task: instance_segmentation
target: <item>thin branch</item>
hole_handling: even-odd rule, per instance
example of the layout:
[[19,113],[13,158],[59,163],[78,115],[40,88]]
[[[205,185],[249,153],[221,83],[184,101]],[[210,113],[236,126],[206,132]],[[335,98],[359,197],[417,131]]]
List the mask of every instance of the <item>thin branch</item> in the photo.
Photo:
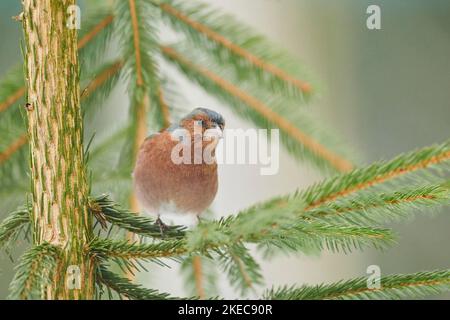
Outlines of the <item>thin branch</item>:
[[195,282],[195,286],[197,294],[200,299],[204,299],[205,297],[205,293],[203,285],[203,279],[202,264],[201,257],[199,256],[194,256],[192,260]]
[[99,256],[105,258],[112,257],[126,259],[145,259],[152,260],[152,259],[176,257],[184,254],[188,252],[184,240],[170,240],[162,242],[146,244],[141,244],[131,243],[126,240],[120,240],[118,241],[106,239],[94,239],[89,246],[89,252],[95,256]]
[[427,158],[422,161],[410,165],[402,166],[398,167],[393,170],[380,175],[375,176],[371,179],[355,185],[352,185],[337,192],[332,193],[315,201],[308,206],[305,210],[308,210],[317,207],[322,204],[329,202],[338,198],[347,196],[351,194],[365,189],[398,177],[403,175],[441,163],[450,159],[450,150],[445,150],[440,154],[436,155],[430,158]]
[[136,69],[137,83],[138,87],[143,85],[142,71],[140,49],[139,26],[136,10],[135,0],[129,0],[129,6],[132,26],[133,34],[134,48],[136,63]]
[[94,37],[109,25],[112,23],[114,17],[112,15],[108,15],[96,25],[86,34],[79,40],[78,45],[78,49],[80,49],[87,45]]
[[296,140],[314,153],[326,160],[333,167],[340,171],[346,172],[352,169],[353,165],[347,160],[329,150],[312,138],[303,132],[286,119],[270,109],[270,107],[226,80],[207,69],[197,65],[186,59],[170,47],[165,46],[161,48],[162,52],[170,58],[184,65],[188,66],[208,79],[230,94],[234,96],[240,100],[291,136],[295,138]]
[[201,229],[191,231],[185,239],[169,240],[147,244],[131,243],[126,240],[93,239],[88,249],[91,254],[104,258],[137,259],[152,260],[156,261],[161,258],[176,258],[189,253],[206,254],[233,246],[240,243],[263,243],[270,246],[282,248],[288,246],[294,251],[310,250],[313,248],[321,250],[326,247],[334,251],[350,251],[352,247],[357,248],[367,245],[371,245],[375,247],[381,247],[392,242],[392,236],[389,230],[372,228],[337,226],[329,226],[322,224],[297,225],[286,227],[276,226],[271,230],[266,229],[249,232],[245,234],[234,234],[235,225],[223,225],[217,229],[217,222],[210,222],[207,229],[204,225]]
[[269,291],[263,296],[267,299],[300,300],[305,300],[352,299],[398,299],[436,294],[448,290],[450,286],[450,270],[441,270],[443,271],[422,272],[404,275],[391,275],[380,277],[380,286],[369,286],[368,279],[363,277],[335,283],[312,286],[303,286],[298,288],[292,287],[289,288],[285,287],[278,289]]
[[[84,36],[79,40],[78,45],[78,49],[85,47],[87,43],[88,43],[100,32],[110,24],[112,23],[113,19],[113,15],[109,15],[103,19],[100,23],[96,25]],[[25,94],[26,88],[23,86],[18,89],[11,95],[2,102],[0,104],[0,112],[3,112],[17,101]]]
[[392,193],[370,194],[365,194],[353,199],[342,199],[304,211],[301,215],[305,220],[316,219],[324,220],[330,223],[334,223],[349,222],[359,224],[363,223],[368,224],[390,221],[411,216],[411,209],[422,208],[428,208],[442,204],[448,203],[450,196],[449,189],[441,184],[414,188],[410,188]]
[[163,128],[166,128],[170,126],[170,115],[168,106],[164,99],[164,95],[163,91],[161,87],[159,87],[158,94],[159,104],[160,106],[163,119]]
[[312,89],[311,85],[290,75],[276,66],[265,61],[249,52],[213,30],[205,25],[193,20],[172,6],[166,3],[162,3],[160,6],[162,10],[178,19],[195,30],[203,34],[214,42],[218,43],[228,49],[235,54],[245,59],[257,67],[289,83],[305,93],[310,93]]
[[81,97],[82,98],[88,97],[88,96],[105,82],[116,74],[123,66],[123,62],[121,61],[117,61],[94,78],[85,88],[82,92]]
[[[87,97],[111,77],[115,75],[123,66],[123,62],[118,61],[109,68],[105,70],[95,78],[83,89],[81,97],[82,100]],[[27,134],[24,133],[15,141],[4,150],[0,154],[0,165],[7,160],[16,152],[26,144],[28,140]]]
[[22,135],[6,148],[4,151],[0,152],[0,165],[6,161],[16,152],[23,146],[27,143],[27,136],[26,134],[22,134]]
[[48,243],[42,243],[31,248],[27,251],[22,256],[15,275],[10,285],[10,293],[9,297],[13,299],[32,299],[39,295],[40,291],[44,289],[46,285],[50,284],[52,274],[55,272],[57,260],[60,256],[60,248],[54,246]]
[[30,216],[28,208],[24,207],[13,212],[8,215],[0,224],[0,248],[4,247],[8,242],[14,241],[16,235],[26,228],[30,221]]
[[246,271],[243,263],[241,259],[236,255],[232,253],[230,255],[232,259],[238,267],[239,271],[243,278],[245,283],[248,288],[252,288],[252,282],[249,276]]
[[0,112],[2,112],[4,111],[16,102],[24,95],[25,91],[25,87],[21,87],[18,89],[12,94],[8,97],[2,102],[0,104]]
[[[98,221],[103,224],[107,222],[137,235],[154,238],[160,238],[161,234],[159,226],[157,226],[153,220],[145,216],[139,215],[137,213],[128,211],[121,208],[113,202],[109,200],[107,196],[104,195],[90,200],[89,205],[90,211],[96,216]],[[164,239],[182,238],[184,235],[183,229],[178,227],[168,226],[164,234]]]
[[156,290],[144,288],[141,285],[133,284],[129,279],[121,277],[113,272],[108,271],[106,267],[100,265],[97,281],[101,284],[114,291],[121,296],[123,296],[129,299],[144,300],[155,300],[178,299],[174,297],[170,297],[170,295],[166,293],[161,293]]

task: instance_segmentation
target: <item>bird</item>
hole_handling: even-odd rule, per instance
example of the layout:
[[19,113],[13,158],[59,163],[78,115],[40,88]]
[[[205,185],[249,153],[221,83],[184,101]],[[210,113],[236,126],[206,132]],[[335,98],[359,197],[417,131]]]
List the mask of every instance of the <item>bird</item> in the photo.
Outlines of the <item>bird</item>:
[[[218,175],[215,154],[216,147],[223,135],[225,120],[218,112],[202,107],[198,107],[169,127],[147,137],[139,148],[133,173],[133,185],[137,201],[144,212],[157,217],[155,222],[160,228],[162,236],[170,222],[188,226],[193,226],[199,222],[200,216],[211,205],[218,191]],[[202,157],[204,150],[210,150],[210,159],[197,158],[199,150]]]

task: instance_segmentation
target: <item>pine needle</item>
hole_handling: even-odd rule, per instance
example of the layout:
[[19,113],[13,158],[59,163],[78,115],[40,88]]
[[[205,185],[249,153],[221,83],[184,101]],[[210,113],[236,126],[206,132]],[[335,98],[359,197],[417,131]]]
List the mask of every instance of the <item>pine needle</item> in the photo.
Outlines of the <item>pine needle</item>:
[[360,300],[365,299],[395,299],[416,298],[441,293],[450,289],[450,270],[444,270],[440,271],[422,272],[405,275],[396,275],[382,276],[380,288],[368,286],[368,278],[363,277],[345,281],[341,281],[333,284],[326,284],[314,286],[303,286],[298,288],[292,287],[285,287],[268,291],[264,296],[267,299],[296,300],[312,300],[335,299],[341,300],[354,299]]

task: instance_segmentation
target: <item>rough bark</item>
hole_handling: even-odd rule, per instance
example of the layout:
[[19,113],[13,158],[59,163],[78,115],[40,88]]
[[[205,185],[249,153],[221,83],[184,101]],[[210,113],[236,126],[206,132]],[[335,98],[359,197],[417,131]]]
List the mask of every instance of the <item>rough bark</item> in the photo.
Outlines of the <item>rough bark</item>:
[[[68,7],[75,4],[75,0],[23,0],[23,23],[25,42],[25,73],[27,88],[28,133],[30,142],[33,213],[33,239],[35,244],[47,242],[60,247],[62,251],[52,286],[46,289],[44,299],[88,299],[94,296],[94,270],[93,265],[85,251],[86,243],[92,238],[91,219],[88,213],[88,188],[86,180],[83,149],[83,138],[82,117],[80,107],[79,70],[77,46],[77,30],[66,27]],[[78,288],[76,280],[82,285]]]

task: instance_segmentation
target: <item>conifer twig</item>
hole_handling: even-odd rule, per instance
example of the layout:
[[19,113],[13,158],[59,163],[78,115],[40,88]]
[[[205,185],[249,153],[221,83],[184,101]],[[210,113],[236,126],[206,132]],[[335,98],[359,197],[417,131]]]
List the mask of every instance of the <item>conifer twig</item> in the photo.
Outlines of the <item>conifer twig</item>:
[[1,152],[0,153],[0,165],[4,162],[6,161],[16,152],[23,146],[27,143],[27,136],[26,134],[22,134],[19,138],[12,142],[6,149]]
[[[137,235],[155,238],[160,238],[161,236],[160,228],[156,225],[153,220],[145,216],[139,215],[138,214],[121,208],[104,195],[90,200],[90,209],[93,214],[98,213],[97,216],[101,215],[104,220],[114,225]],[[178,227],[168,226],[164,234],[165,239],[182,238],[184,235],[183,228]]]
[[211,40],[226,48],[236,55],[246,60],[250,63],[267,73],[279,78],[297,88],[300,92],[307,93],[311,93],[312,89],[311,85],[308,83],[292,76],[283,70],[272,64],[258,57],[215,31],[207,26],[199,22],[194,20],[173,6],[167,3],[161,3],[160,6],[163,11],[164,12],[184,23],[198,32],[204,35]]
[[3,101],[0,104],[0,112],[2,112],[4,111],[16,102],[24,95],[25,91],[25,87],[21,87],[18,89],[12,94]]
[[[81,97],[82,100],[88,97],[94,91],[98,88],[110,78],[116,74],[123,66],[123,62],[119,61],[113,63],[110,67],[97,76],[83,89]],[[28,141],[28,137],[26,133],[23,133],[19,138],[14,141],[4,150],[0,154],[0,165],[7,160],[16,152],[22,148]]]
[[81,97],[81,98],[86,97],[87,97],[94,91],[109,79],[115,75],[116,75],[119,70],[123,67],[123,63],[120,59],[109,66],[109,67],[104,70],[99,74],[86,86],[82,92]]
[[[141,244],[124,241],[105,239],[94,239],[90,245],[90,252],[95,255],[107,258],[156,260],[162,258],[176,258],[189,253],[206,253],[237,246],[245,242],[261,244],[277,247],[281,249],[291,246],[291,250],[296,251],[328,248],[334,251],[351,251],[352,247],[359,248],[365,245],[382,246],[393,241],[389,230],[383,229],[358,227],[317,225],[297,225],[288,229],[276,228],[271,232],[263,230],[258,234],[251,232],[247,234],[234,235],[230,226],[222,226],[223,230],[214,230],[214,223],[207,227],[210,234],[205,238],[205,226],[199,230],[195,230],[185,239],[177,239],[158,242]],[[205,239],[193,246],[192,239],[202,237],[203,235]]]
[[333,167],[340,171],[350,171],[354,166],[347,160],[329,150],[295,126],[286,119],[273,111],[266,105],[254,97],[241,90],[241,89],[224,79],[209,70],[197,65],[186,59],[171,47],[165,46],[161,48],[163,54],[174,60],[195,70],[202,75],[212,81],[220,87],[243,102],[255,111],[263,116],[282,130],[291,136],[307,148],[320,157],[324,159]]
[[101,284],[114,291],[121,296],[134,300],[156,300],[175,299],[179,299],[175,297],[171,297],[168,293],[161,293],[156,290],[150,289],[145,288],[140,285],[134,284],[128,279],[120,276],[108,270],[105,266],[101,265],[99,269],[97,281]]
[[366,195],[365,194],[349,199],[338,199],[317,207],[306,210],[302,215],[305,219],[318,219],[333,223],[348,222],[360,224],[366,224],[379,223],[406,217],[411,216],[410,209],[421,208],[428,208],[439,205],[449,203],[450,197],[450,192],[448,188],[440,184],[434,185],[412,188],[391,193],[383,193],[379,194],[375,193]]
[[10,298],[15,299],[31,299],[35,297],[51,282],[51,276],[55,270],[58,257],[60,253],[60,249],[48,243],[42,243],[42,244],[34,246],[24,253],[19,264],[16,268],[16,273],[10,285]]
[[[109,15],[104,18],[101,22],[96,25],[81,38],[78,43],[78,49],[82,49],[87,44],[94,39],[97,34],[110,24],[112,23],[113,19],[113,15]],[[18,88],[15,92],[5,99],[4,101],[0,102],[0,113],[7,109],[17,101],[24,95],[26,90],[25,86],[21,86],[23,87]]]
[[359,168],[344,174],[315,185],[304,192],[304,196],[307,201],[308,205],[305,210],[308,210],[341,197],[345,197],[349,195],[377,185],[410,173],[444,163],[450,159],[450,142],[447,141],[440,145],[433,146],[401,155],[390,161],[376,163],[365,168]]
[[450,289],[450,270],[444,270],[440,271],[422,272],[405,275],[397,275],[381,276],[381,286],[368,286],[367,278],[363,277],[335,283],[331,284],[312,286],[303,286],[298,288],[292,287],[285,287],[268,291],[264,296],[267,299],[300,300],[348,299],[399,299],[422,296],[439,293]]
[[0,224],[0,248],[4,247],[9,241],[14,240],[15,236],[30,222],[30,216],[28,208],[23,207],[9,214]]
[[163,91],[161,87],[159,87],[158,93],[159,107],[160,105],[163,121],[163,128],[166,128],[170,126],[170,115],[169,108],[167,104],[164,99],[164,95]]
[[200,299],[204,299],[205,297],[205,293],[203,285],[203,277],[202,264],[201,257],[197,255],[193,257],[192,262],[194,272],[195,284],[196,291],[199,298]]
[[90,42],[93,38],[105,28],[113,22],[113,17],[112,15],[108,15],[90,30],[79,40],[78,45],[78,49],[81,49],[86,46],[86,44]]

